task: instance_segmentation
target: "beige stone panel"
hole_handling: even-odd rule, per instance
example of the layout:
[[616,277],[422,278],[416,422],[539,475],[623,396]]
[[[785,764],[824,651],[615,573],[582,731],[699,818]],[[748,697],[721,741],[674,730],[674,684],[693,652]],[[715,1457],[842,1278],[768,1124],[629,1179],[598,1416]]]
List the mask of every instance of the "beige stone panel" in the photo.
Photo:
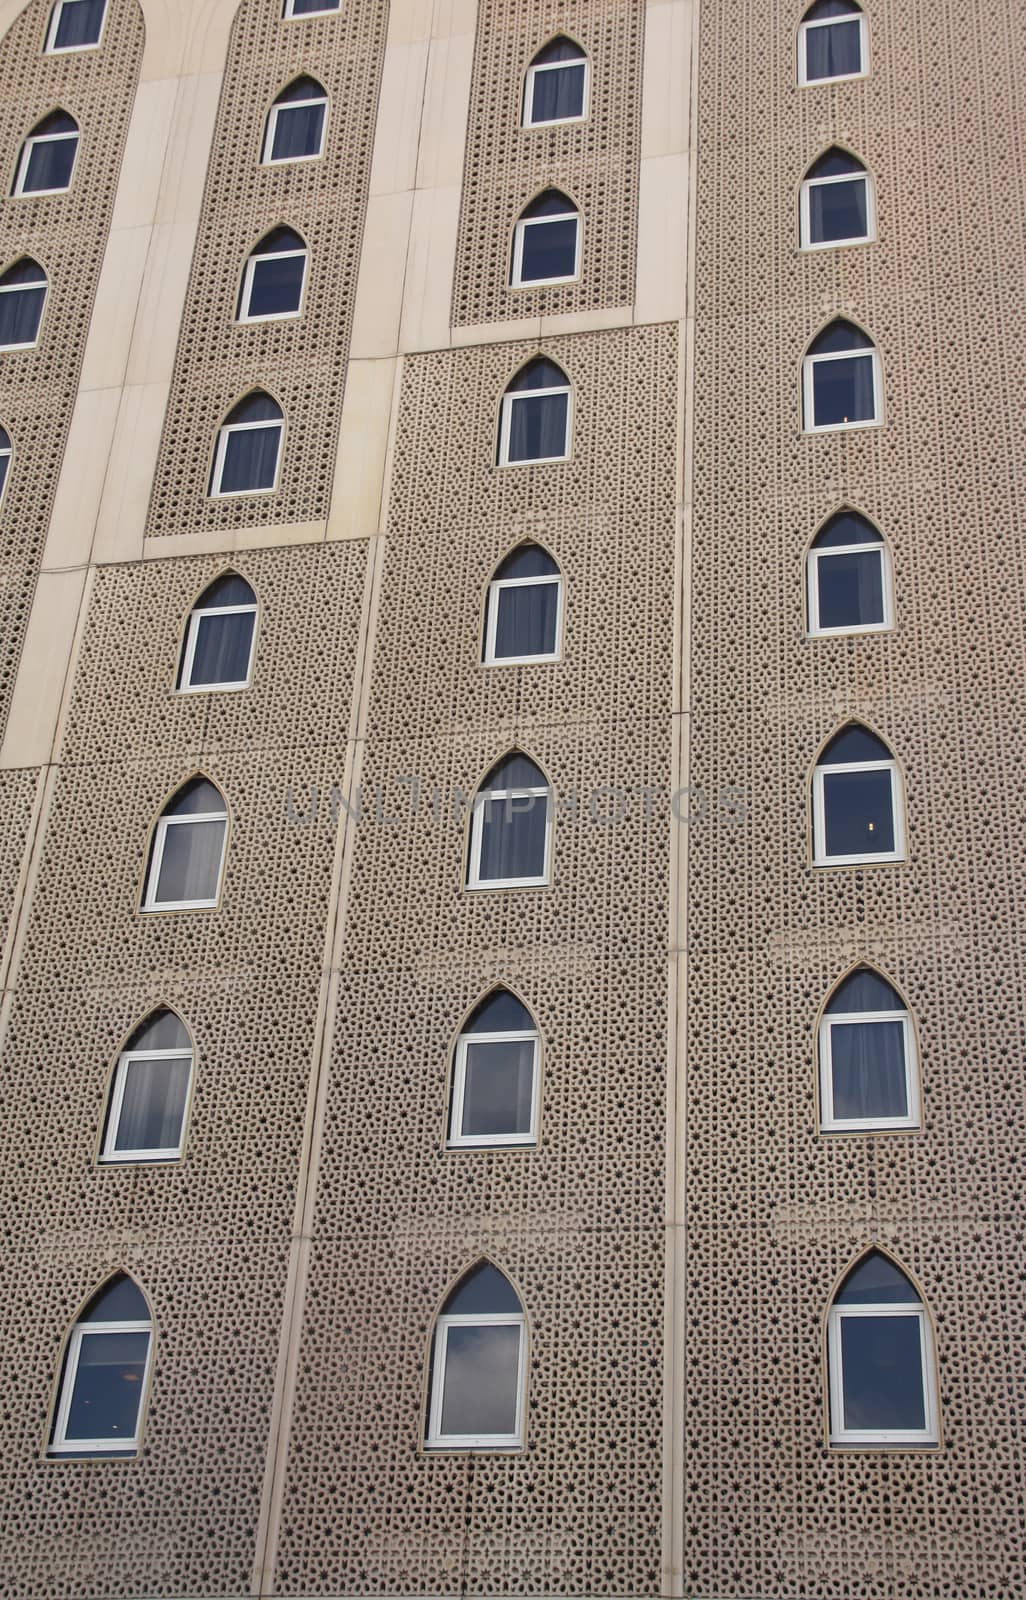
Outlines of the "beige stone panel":
[[143,530],[169,389],[166,383],[127,386],[122,390],[118,417],[96,529],[94,557],[99,562],[137,560],[142,553]]
[[143,559],[156,560],[174,557],[318,543],[324,541],[326,524],[323,520],[301,524],[288,524],[205,531],[185,535],[146,537],[143,542]]
[[392,0],[389,10],[388,46],[397,45],[426,40],[431,37],[433,24],[434,0]]
[[175,78],[140,83],[133,109],[112,217],[112,229],[130,228],[150,223],[155,214],[163,171],[161,156],[170,138],[179,86]]
[[487,324],[474,327],[454,327],[451,332],[451,343],[453,347],[467,347],[492,343],[526,339],[538,340],[541,336],[542,321],[541,317],[526,317],[517,321],[500,324]]
[[168,383],[172,376],[180,316],[188,281],[195,236],[195,221],[163,222],[149,230],[149,247],[124,381],[131,385],[162,382]]
[[413,187],[415,181],[421,112],[430,43],[425,39],[401,44],[390,44],[385,51],[381,83],[370,186],[371,196],[401,192]]
[[[621,327],[632,322],[632,309],[629,305],[584,311],[562,313],[541,318],[540,328],[542,337],[552,337],[562,334],[582,333]],[[659,320],[670,320],[665,316]]]
[[155,220],[159,222],[186,220],[198,217],[202,198],[212,135],[221,85],[221,75],[218,71],[180,78]]
[[646,11],[645,49],[642,110],[641,158],[665,155],[686,150],[689,140],[690,99],[687,92],[694,0],[649,0]]
[[472,73],[474,40],[471,32],[463,35],[432,41],[426,79],[416,177],[417,186],[423,188],[461,184],[466,149],[467,107]]
[[70,644],[75,635],[78,613],[86,578],[85,569],[58,572],[41,572],[23,645],[20,666],[3,743],[0,749],[0,769],[43,765],[50,760],[67,670]]
[[149,227],[135,227],[112,232],[108,240],[98,283],[80,381],[81,390],[102,389],[117,386],[123,381],[133,330],[133,311],[138,302],[147,260],[151,231]]
[[639,238],[635,316],[636,322],[658,322],[684,316],[686,267],[683,247],[686,235],[689,168],[686,152],[643,159],[641,165],[639,200]]
[[368,537],[378,530],[381,512],[382,478],[387,448],[396,360],[388,359],[372,361],[351,361],[349,367],[335,475],[333,497],[327,525],[327,539],[332,540]]
[[402,311],[407,246],[409,241],[414,200],[413,191],[372,197],[368,204],[360,272],[354,309],[351,354],[354,359],[393,355],[397,347]]
[[414,198],[400,339],[400,351],[426,350],[448,346],[450,338],[450,298],[460,204],[460,188],[454,187],[418,192]]
[[97,513],[101,501],[108,458],[116,427],[121,396],[119,388],[78,393],[42,558],[43,569],[56,570],[82,564],[89,560]]

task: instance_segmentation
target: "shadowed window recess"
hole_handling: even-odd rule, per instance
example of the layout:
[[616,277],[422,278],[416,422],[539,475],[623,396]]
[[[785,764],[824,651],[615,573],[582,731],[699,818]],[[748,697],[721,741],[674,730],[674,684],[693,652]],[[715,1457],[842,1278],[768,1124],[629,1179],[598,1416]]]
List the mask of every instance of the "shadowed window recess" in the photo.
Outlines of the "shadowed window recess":
[[830,1439],[833,1445],[923,1446],[938,1442],[938,1410],[931,1336],[925,1307],[908,1277],[883,1254],[872,1250],[852,1268],[838,1291],[828,1317],[828,1344]]
[[893,627],[893,584],[889,553],[879,532],[864,517],[850,510],[832,515],[814,540],[807,561],[809,634],[818,635],[881,631]]
[[106,8],[106,0],[57,0],[50,17],[46,46],[46,53],[61,53],[89,48],[98,44],[101,36]]
[[545,550],[535,544],[522,544],[504,558],[490,583],[487,598],[483,657],[485,665],[543,662],[558,660],[562,619],[563,583],[558,566]]
[[546,779],[536,764],[523,754],[511,753],[493,767],[474,799],[471,816],[467,886],[472,889],[535,886],[549,883],[551,850],[552,812],[551,795]]
[[289,227],[279,227],[270,232],[255,246],[248,259],[244,270],[237,311],[237,320],[244,322],[279,320],[299,316],[302,307],[308,252],[302,237]]
[[182,786],[167,804],[155,828],[148,861],[142,911],[193,909],[216,906],[219,897],[227,834],[227,811],[224,799],[217,787],[205,777],[197,776]]
[[526,1380],[526,1321],[519,1298],[508,1279],[492,1265],[484,1261],[467,1273],[446,1300],[435,1326],[430,1359],[426,1447],[449,1449],[516,1449],[522,1445],[524,1387]]
[[818,1042],[820,1074],[821,1127],[825,1131],[866,1131],[876,1129],[910,1129],[919,1126],[919,1089],[914,1032],[908,1009],[894,988],[874,970],[861,966],[846,977],[832,992],[820,1023]]
[[809,347],[803,363],[803,427],[806,432],[830,431],[873,425],[882,419],[879,358],[872,341],[866,334],[845,319],[837,319],[819,334]]
[[526,206],[516,225],[514,234],[511,281],[513,287],[535,286],[573,281],[579,274],[581,227],[577,207],[564,193],[549,188]]
[[829,865],[900,861],[905,859],[904,799],[900,773],[888,746],[862,726],[854,723],[845,726],[827,745],[813,773],[813,809],[814,865]]
[[179,670],[178,689],[183,692],[242,689],[249,685],[257,612],[256,596],[248,583],[235,573],[226,573],[214,581],[196,602],[188,619]]
[[559,36],[540,49],[533,59],[526,75],[522,123],[526,127],[549,126],[554,124],[582,120],[587,116],[589,89],[589,64],[582,48],[564,36]]
[[145,1298],[130,1277],[119,1273],[98,1292],[71,1330],[65,1351],[48,1453],[57,1456],[99,1457],[134,1454],[138,1449],[152,1347],[152,1321]]
[[857,158],[835,147],[819,158],[809,169],[802,183],[800,193],[800,236],[802,249],[818,249],[868,241],[874,237],[875,231],[872,185],[864,166]]
[[284,421],[280,406],[265,391],[255,390],[243,397],[228,414],[218,433],[208,494],[213,497],[274,492],[277,486]]
[[805,13],[798,32],[798,83],[803,86],[864,76],[868,70],[868,37],[865,17],[853,0],[817,0]]
[[317,159],[322,153],[328,110],[327,94],[319,82],[307,75],[296,79],[280,92],[269,111],[266,127],[262,160],[265,165]]
[[100,1158],[102,1163],[165,1161],[177,1159],[181,1153],[193,1065],[193,1045],[187,1029],[174,1011],[165,1008],[154,1012],[136,1029],[120,1054],[112,1080]]
[[537,1138],[540,1039],[533,1019],[524,1005],[507,990],[497,989],[477,1006],[458,1037],[454,1054],[448,1144],[453,1149],[534,1144]]
[[497,460],[499,465],[513,465],[566,460],[569,456],[572,416],[572,391],[567,376],[555,362],[539,357],[526,364],[511,380],[502,399]]
[[0,350],[13,350],[31,348],[36,344],[47,290],[47,277],[41,266],[31,258],[23,257],[10,266],[0,277]]
[[283,16],[286,20],[294,19],[298,20],[303,18],[337,13],[340,8],[340,0],[285,0]]

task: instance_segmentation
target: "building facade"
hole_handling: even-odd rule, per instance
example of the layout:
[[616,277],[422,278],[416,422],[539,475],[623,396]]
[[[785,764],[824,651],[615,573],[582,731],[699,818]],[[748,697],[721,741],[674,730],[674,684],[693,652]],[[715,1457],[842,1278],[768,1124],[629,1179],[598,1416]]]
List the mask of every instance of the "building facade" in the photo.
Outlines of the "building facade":
[[1020,698],[1026,628],[1023,7],[1015,0],[773,0],[174,0],[7,0],[0,8],[6,198],[0,199],[0,784],[3,790],[3,1420],[0,1593],[11,1597],[692,1596],[715,1600],[1008,1600],[1026,1594],[1023,1301],[1024,985]]

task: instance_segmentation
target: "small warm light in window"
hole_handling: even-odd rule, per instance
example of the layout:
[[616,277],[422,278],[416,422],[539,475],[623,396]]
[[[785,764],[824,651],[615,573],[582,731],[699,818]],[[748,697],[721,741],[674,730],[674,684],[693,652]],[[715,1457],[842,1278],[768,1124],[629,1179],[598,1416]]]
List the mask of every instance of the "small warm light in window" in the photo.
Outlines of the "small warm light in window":
[[132,1371],[128,1371],[121,1374],[122,1380],[128,1382],[139,1382],[139,1374]]

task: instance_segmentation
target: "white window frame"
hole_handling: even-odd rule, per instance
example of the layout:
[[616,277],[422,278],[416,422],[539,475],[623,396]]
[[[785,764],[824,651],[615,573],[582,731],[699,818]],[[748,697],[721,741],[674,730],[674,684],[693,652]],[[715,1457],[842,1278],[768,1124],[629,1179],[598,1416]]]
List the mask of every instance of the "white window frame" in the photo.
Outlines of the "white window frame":
[[6,459],[7,464],[0,487],[0,508],[6,493],[8,484],[10,480],[13,463],[13,441],[6,446],[0,446],[0,460]]
[[[909,1011],[896,1009],[884,1011],[842,1012],[826,1011],[819,1025],[818,1050],[820,1069],[821,1131],[869,1131],[877,1129],[917,1129],[920,1125],[919,1081],[914,1032]],[[836,1027],[899,1021],[902,1027],[904,1071],[908,1112],[904,1117],[883,1117],[842,1119],[835,1116],[833,1106],[832,1033]]]
[[283,20],[293,20],[301,22],[320,16],[336,14],[341,10],[341,0],[336,0],[335,5],[322,5],[318,9],[297,13],[293,10],[294,0],[285,0],[285,5],[283,13]]
[[[191,1047],[177,1049],[125,1050],[119,1056],[111,1088],[103,1145],[99,1158],[100,1164],[111,1164],[170,1161],[179,1159],[184,1148],[186,1127],[190,1108],[194,1070],[194,1053]],[[128,1075],[132,1064],[138,1061],[181,1060],[187,1057],[190,1063],[178,1142],[175,1147],[149,1147],[141,1149],[116,1149],[116,1140]]]
[[[901,774],[896,760],[890,759],[858,762],[816,764],[813,775],[813,825],[814,847],[813,864],[817,866],[868,865],[901,862],[906,859],[904,796]],[[826,854],[826,822],[824,788],[825,775],[868,772],[887,771],[891,776],[891,798],[894,847],[892,851],[867,854],[851,854],[830,856]]]
[[[71,187],[77,162],[78,146],[81,135],[80,129],[76,128],[74,132],[68,131],[50,134],[29,134],[22,147],[15,183],[12,192],[12,197],[21,197],[33,199],[50,195],[67,193]],[[66,142],[74,139],[76,148],[67,185],[56,188],[25,190],[24,185],[34,147],[46,143]]]
[[[807,563],[808,633],[814,637],[828,637],[891,631],[894,625],[893,604],[893,587],[890,556],[885,542],[882,538],[878,541],[863,541],[853,544],[817,547],[813,546],[809,549]],[[877,623],[867,623],[841,627],[823,627],[819,619],[819,562],[830,557],[852,554],[864,554],[876,552],[881,565],[881,589],[883,605],[883,620]]]
[[109,2],[104,4],[99,33],[95,42],[88,44],[64,46],[59,47],[54,43],[59,28],[60,18],[65,5],[69,3],[76,3],[76,0],[58,0],[51,10],[51,17],[43,53],[54,54],[74,53],[98,48],[102,42]]
[[[547,886],[551,880],[551,868],[553,817],[552,795],[550,786],[534,786],[521,788],[479,791],[475,796],[471,813],[468,889],[499,889]],[[480,865],[485,809],[488,804],[511,804],[528,797],[546,797],[544,863],[543,874],[538,876],[504,879],[480,879]]]
[[[571,458],[573,415],[573,398],[572,387],[568,384],[529,390],[508,391],[503,395],[501,416],[499,466],[519,468],[564,461]],[[513,405],[517,400],[539,398],[566,393],[567,405],[564,444],[564,451],[562,455],[511,461],[508,457]]]
[[[580,213],[575,209],[560,213],[554,213],[519,219],[515,225],[514,238],[512,287],[530,289],[546,286],[575,282],[580,277],[580,264],[582,245],[582,230]],[[546,278],[524,279],[522,273],[525,234],[527,229],[563,222],[572,219],[576,224],[573,272],[569,274]]]
[[[88,1454],[131,1454],[137,1452],[141,1441],[144,1410],[148,1395],[154,1343],[152,1321],[98,1321],[77,1323],[73,1328],[68,1343],[61,1387],[52,1437],[47,1453],[77,1455]],[[85,1337],[94,1334],[129,1334],[145,1332],[148,1338],[145,1368],[140,1390],[135,1432],[130,1440],[113,1440],[109,1438],[67,1440],[66,1433],[78,1371],[81,1346]]]
[[49,280],[45,275],[41,280],[7,285],[0,284],[0,293],[33,293],[43,289],[43,299],[35,336],[32,341],[13,344],[0,344],[0,351],[12,351],[32,349],[38,345],[39,335],[42,328],[49,288]]
[[[564,599],[562,573],[556,573],[508,579],[494,579],[490,582],[486,602],[486,618],[484,666],[505,666],[560,661],[561,655]],[[557,591],[554,649],[550,652],[514,656],[496,656],[495,649],[501,590],[555,584]]]
[[[798,86],[803,87],[814,87],[825,84],[846,81],[853,81],[866,77],[869,71],[869,42],[865,14],[854,6],[851,12],[829,18],[824,18],[801,23],[798,32]],[[813,30],[852,22],[857,21],[859,25],[860,70],[855,73],[848,73],[822,78],[808,78],[806,44],[808,33]]]
[[[876,346],[870,345],[861,347],[806,355],[803,359],[803,433],[816,433],[844,431],[880,426],[883,421],[883,400],[880,359]],[[868,419],[836,423],[816,423],[814,404],[814,368],[818,363],[851,360],[870,356],[872,362],[873,416]]]
[[[908,1301],[873,1304],[834,1305],[830,1309],[827,1328],[830,1414],[830,1444],[835,1445],[908,1445],[929,1446],[939,1443],[936,1380],[931,1335],[925,1305]],[[924,1426],[923,1430],[903,1429],[849,1429],[844,1426],[841,1324],[843,1319],[871,1317],[917,1318],[919,1324],[922,1380],[924,1404]]]
[[[550,127],[586,121],[590,113],[590,60],[582,50],[581,56],[560,61],[536,63],[529,67],[526,75],[522,114],[522,128]],[[532,116],[535,78],[540,73],[571,69],[579,64],[584,66],[584,78],[581,113],[575,116],[536,120]]]
[[[181,679],[177,692],[187,694],[243,690],[250,686],[256,639],[258,606],[255,601],[242,604],[206,607],[194,607],[189,616],[183,653]],[[192,684],[191,677],[200,628],[205,617],[252,614],[254,619],[245,679],[201,684]]]
[[[440,1315],[435,1328],[431,1399],[426,1449],[520,1449],[523,1445],[523,1419],[526,1366],[526,1319],[523,1313],[464,1314]],[[448,1331],[452,1327],[495,1327],[500,1326],[516,1327],[519,1333],[516,1390],[517,1399],[514,1431],[508,1434],[444,1435],[440,1431],[441,1427]]]
[[[452,1099],[447,1147],[457,1149],[536,1145],[537,1141],[540,1076],[540,1037],[536,1029],[463,1032],[457,1039],[453,1070]],[[467,1057],[471,1045],[531,1041],[533,1045],[530,1128],[527,1132],[489,1135],[463,1135],[458,1131],[462,1127],[466,1082]]]
[[[800,247],[802,251],[814,252],[875,241],[875,208],[872,179],[868,171],[863,169],[830,176],[803,179],[800,190]],[[865,234],[814,243],[811,238],[811,189],[853,182],[863,182],[866,190],[866,230]]]
[[[305,246],[300,249],[277,250],[250,254],[245,264],[238,322],[246,324],[295,319],[303,314],[307,281],[307,266],[308,250]],[[299,257],[303,257],[304,261],[299,306],[293,311],[255,315],[250,314],[249,307],[253,281],[257,265],[268,261]]]
[[[298,164],[322,159],[324,149],[330,108],[327,94],[302,100],[276,101],[272,104],[268,116],[261,164],[266,165]],[[321,135],[320,148],[314,153],[304,156],[273,157],[272,153],[273,149],[278,116],[283,111],[295,110],[319,104],[324,106],[324,114],[321,125]]]
[[[146,912],[212,908],[218,906],[222,886],[228,828],[228,820],[226,810],[216,812],[175,815],[162,815],[158,820],[154,836],[153,846],[141,909]],[[217,876],[217,891],[212,898],[178,901],[159,901],[155,899],[168,830],[172,827],[219,821],[223,824],[221,847]]]
[[[273,494],[277,492],[280,479],[284,437],[284,418],[268,419],[243,423],[223,423],[219,428],[216,446],[210,498],[234,498]],[[220,486],[228,444],[228,436],[232,433],[277,427],[279,436],[274,481],[270,486],[263,488],[249,488],[231,491],[223,490]]]

